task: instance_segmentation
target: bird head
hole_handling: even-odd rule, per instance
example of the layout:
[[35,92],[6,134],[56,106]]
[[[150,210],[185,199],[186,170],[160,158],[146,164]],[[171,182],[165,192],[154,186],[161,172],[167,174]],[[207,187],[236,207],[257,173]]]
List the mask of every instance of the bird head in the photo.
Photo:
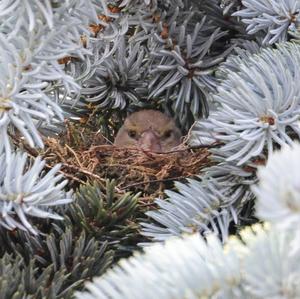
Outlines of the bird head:
[[165,152],[170,150],[180,144],[181,134],[180,130],[176,126],[173,120],[159,111],[153,110],[142,110],[132,114],[127,118],[117,134],[114,145],[128,147],[138,147],[144,150],[155,152]]

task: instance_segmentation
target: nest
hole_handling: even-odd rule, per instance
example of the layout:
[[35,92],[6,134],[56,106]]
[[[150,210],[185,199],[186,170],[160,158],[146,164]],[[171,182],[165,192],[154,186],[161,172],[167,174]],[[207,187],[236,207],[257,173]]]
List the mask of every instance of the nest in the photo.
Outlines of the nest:
[[74,126],[69,124],[65,134],[54,138],[44,138],[45,148],[42,152],[31,149],[27,146],[23,145],[24,149],[33,156],[41,155],[46,161],[46,167],[50,168],[57,163],[62,163],[61,171],[69,180],[69,186],[76,189],[81,184],[85,184],[89,181],[97,181],[105,186],[106,179],[116,179],[116,191],[123,193],[129,191],[137,192],[141,191],[144,197],[150,196],[152,198],[159,196],[162,193],[163,189],[172,187],[173,182],[176,181],[197,176],[203,168],[211,164],[211,162],[209,158],[210,154],[207,148],[190,149],[183,145],[179,149],[165,153],[155,153],[146,151],[136,148],[122,148],[112,145],[101,133]]

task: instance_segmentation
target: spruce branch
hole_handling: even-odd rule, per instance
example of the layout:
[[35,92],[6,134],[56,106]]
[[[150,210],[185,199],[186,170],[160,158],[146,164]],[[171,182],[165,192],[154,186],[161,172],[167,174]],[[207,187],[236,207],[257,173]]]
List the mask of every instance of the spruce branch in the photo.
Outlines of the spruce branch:
[[257,196],[256,208],[256,212],[260,219],[282,226],[297,227],[300,219],[299,182],[298,175],[299,177],[299,165],[300,161],[299,156],[300,150],[300,146],[297,142],[290,147],[286,146],[282,151],[278,151],[271,155],[270,156],[265,167],[260,167],[258,171],[259,185],[252,188]]
[[208,120],[199,121],[193,128],[193,133],[191,139],[191,144],[205,143],[209,140],[222,142],[225,144],[219,148],[227,156],[226,161],[236,163],[238,167],[246,164],[266,153],[270,154],[276,147],[292,143],[292,139],[299,138],[300,132],[298,123],[299,119],[300,106],[299,97],[300,91],[298,82],[300,74],[298,68],[300,61],[300,48],[295,44],[287,43],[278,45],[278,49],[264,49],[257,55],[252,55],[235,66],[232,70],[228,69],[227,79],[222,81],[218,89],[218,93],[213,96],[217,107],[209,116]]
[[207,99],[209,91],[215,90],[215,81],[212,75],[217,64],[219,63],[230,53],[231,49],[229,48],[218,51],[218,41],[227,34],[219,29],[207,22],[205,16],[201,18],[198,22],[192,19],[193,14],[189,14],[184,22],[177,24],[173,17],[166,23],[160,23],[160,35],[154,34],[154,44],[150,53],[152,57],[151,68],[151,73],[152,79],[149,86],[150,91],[149,98],[155,98],[159,96],[164,96],[166,103],[170,102],[177,116],[180,116],[180,123],[185,125],[191,113],[196,118],[208,115],[208,108]]
[[[193,235],[182,239],[172,239],[163,244],[156,244],[145,249],[144,256],[136,252],[135,256],[127,260],[122,260],[118,265],[101,277],[96,279],[91,283],[86,284],[88,292],[77,293],[77,298],[85,299],[108,298],[139,298],[152,299],[154,296],[162,299],[173,298],[183,298],[188,296],[188,298],[209,298],[225,295],[220,298],[231,298],[235,292],[234,286],[239,283],[239,261],[237,256],[231,251],[224,254],[220,242],[214,236],[210,236],[207,243],[198,235]],[[228,282],[233,282],[230,286]]]
[[81,58],[92,53],[79,41],[82,35],[89,36],[88,22],[97,20],[95,8],[91,1],[62,1],[58,2],[48,1],[13,1],[1,2],[0,27],[0,86],[0,134],[1,138],[0,153],[5,151],[8,158],[11,149],[7,131],[13,128],[17,129],[26,140],[31,147],[43,147],[43,143],[37,128],[40,121],[49,124],[55,120],[61,121],[63,117],[63,112],[56,97],[55,93],[51,92],[51,85],[62,85],[66,94],[70,95],[79,91],[80,87],[71,76],[66,73],[59,61],[69,55]]
[[63,179],[62,175],[56,175],[61,165],[56,165],[47,174],[43,173],[43,169],[45,162],[38,156],[30,166],[26,153],[12,153],[8,161],[4,154],[0,156],[0,165],[2,165],[0,172],[0,225],[7,229],[12,230],[17,228],[23,230],[29,231],[35,235],[37,232],[30,223],[27,218],[29,216],[43,218],[64,219],[52,211],[49,207],[57,205],[62,205],[72,202],[71,193],[66,193],[62,189],[66,186],[67,181]]
[[183,233],[187,233],[191,234],[197,231],[201,233],[207,234],[212,231],[220,235],[223,240],[227,239],[229,232],[229,224],[237,218],[235,209],[231,204],[233,199],[235,199],[235,195],[233,191],[230,187],[223,187],[212,180],[200,181],[189,179],[187,184],[176,182],[175,187],[180,191],[176,192],[166,189],[165,194],[169,197],[166,199],[156,199],[156,203],[160,209],[145,213],[151,218],[151,222],[141,222],[143,236],[149,237],[154,241],[163,241],[172,236],[179,236]]
[[66,213],[75,225],[86,231],[87,235],[94,237],[99,241],[108,242],[108,246],[115,250],[115,255],[117,258],[128,255],[132,250],[136,248],[135,244],[140,236],[138,230],[138,225],[134,215],[138,212],[138,199],[140,194],[125,193],[120,195],[115,192],[116,185],[115,181],[107,181],[105,191],[97,183],[81,186],[76,195],[76,200],[68,208]]
[[247,32],[250,34],[254,34],[260,31],[264,31],[264,39],[262,43],[271,44],[288,40],[288,31],[293,30],[299,26],[299,20],[300,4],[298,0],[265,0],[261,1],[251,0],[242,0],[243,7],[238,11],[232,14],[235,16],[241,17],[242,21],[247,25]]
[[[107,243],[101,244],[97,241],[91,238],[86,237],[85,233],[81,232],[75,236],[70,227],[63,229],[56,226],[47,237],[32,238],[32,236],[25,234],[22,239],[18,240],[20,247],[9,255],[6,252],[0,260],[0,276],[1,298],[6,299],[16,298],[53,299],[68,299],[73,297],[74,290],[79,289],[84,281],[96,275],[101,275],[111,264],[113,256],[112,252],[107,250]],[[27,240],[26,245],[26,249],[22,247],[22,241]],[[5,240],[13,243],[10,238]],[[2,231],[0,236],[4,236]],[[31,250],[30,255],[27,250]]]
[[94,66],[93,77],[89,76],[86,80],[81,80],[82,87],[81,94],[86,102],[101,109],[106,108],[115,109],[117,108],[122,109],[126,108],[129,104],[138,104],[141,98],[145,97],[147,91],[144,73],[145,56],[146,51],[142,45],[138,43],[133,45],[127,43],[124,37],[120,37],[118,40],[118,46],[114,54],[104,59],[103,58]]

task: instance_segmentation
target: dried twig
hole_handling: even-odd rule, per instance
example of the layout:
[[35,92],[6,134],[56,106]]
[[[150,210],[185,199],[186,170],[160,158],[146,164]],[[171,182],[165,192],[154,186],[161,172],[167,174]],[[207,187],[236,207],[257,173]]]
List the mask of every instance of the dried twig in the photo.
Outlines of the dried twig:
[[195,176],[195,175],[191,176],[185,176],[173,177],[162,179],[158,179],[154,180],[146,181],[139,182],[128,185],[127,185],[124,187],[119,187],[120,190],[123,191],[121,190],[131,189],[131,188],[147,184],[160,183],[164,183],[166,182],[180,180],[188,178]]

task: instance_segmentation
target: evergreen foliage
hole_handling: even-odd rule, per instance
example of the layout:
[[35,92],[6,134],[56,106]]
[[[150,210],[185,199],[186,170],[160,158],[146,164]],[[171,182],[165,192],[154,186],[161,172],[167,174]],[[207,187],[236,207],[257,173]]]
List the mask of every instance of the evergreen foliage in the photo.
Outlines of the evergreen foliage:
[[5,154],[0,156],[1,171],[0,174],[0,204],[1,216],[0,225],[10,230],[16,229],[27,230],[34,234],[38,234],[26,217],[27,215],[36,217],[58,219],[62,220],[64,218],[53,212],[48,208],[55,205],[61,205],[69,203],[72,201],[70,192],[67,193],[62,190],[67,185],[67,180],[62,180],[63,175],[57,175],[60,165],[58,164],[54,167],[46,174],[42,176],[40,175],[46,162],[41,160],[40,157],[35,159],[31,167],[26,169],[27,157],[26,153],[13,153],[7,160]]
[[[11,255],[6,253],[2,256],[0,264],[1,298],[25,298],[73,298],[74,289],[78,288],[84,281],[96,275],[100,275],[111,265],[112,259],[112,252],[106,250],[106,244],[101,245],[93,239],[87,239],[84,232],[75,238],[70,228],[64,231],[58,230],[53,232],[45,239],[42,238],[33,240],[28,236],[24,236],[18,240],[18,238],[4,237],[5,233],[2,230],[2,241],[19,242],[18,247],[13,249]],[[25,252],[30,249],[32,252]],[[26,245],[26,249],[21,247]]]
[[[229,239],[224,248],[216,235],[210,235],[205,239],[196,234],[168,240],[165,244],[156,244],[146,248],[144,255],[137,254],[129,259],[122,261],[116,266],[101,277],[86,285],[89,292],[78,293],[77,298],[91,299],[98,298],[140,298],[141,294],[145,298],[157,297],[162,298],[296,298],[300,295],[298,283],[299,271],[299,232],[294,220],[299,221],[299,190],[294,187],[299,185],[299,181],[295,181],[293,175],[298,169],[300,145],[296,144],[292,148],[286,147],[282,152],[271,155],[266,167],[259,169],[260,185],[256,187],[258,196],[257,214],[263,215],[263,219],[272,219],[272,225],[254,225],[241,230],[238,238],[234,236]],[[291,171],[291,175],[288,180],[282,173],[286,174]],[[281,208],[284,203],[285,209]],[[270,211],[270,200],[272,203]]]
[[128,255],[135,249],[137,249],[136,245],[140,237],[138,230],[138,225],[136,219],[136,214],[138,214],[138,202],[139,194],[133,194],[127,193],[123,195],[119,196],[115,193],[115,181],[108,181],[106,185],[106,192],[104,195],[99,186],[95,185],[82,186],[77,193],[76,200],[71,204],[66,212],[69,216],[72,222],[85,231],[92,237],[99,241],[108,243],[108,246],[115,250],[115,255],[117,258]]
[[[0,1],[0,243],[0,299],[76,298],[94,299],[99,298],[300,298],[299,279],[299,177],[300,145],[296,143],[300,136],[300,26],[299,21],[300,5],[298,0],[64,0]],[[111,177],[102,177],[96,182],[87,181],[94,175],[85,170],[86,177],[64,171],[69,162],[57,149],[62,165],[54,163],[43,149],[48,134],[57,139],[59,133],[66,132],[64,120],[74,121],[81,129],[73,139],[87,132],[85,128],[99,129],[103,139],[111,141],[127,114],[142,108],[155,108],[172,116],[186,135],[185,142],[190,151],[206,147],[210,161],[199,169],[196,177],[184,179],[168,186],[156,200],[143,197],[145,192],[137,193],[119,188]],[[81,185],[68,184],[67,178],[77,178]],[[99,155],[90,156],[91,160],[103,161]],[[68,151],[78,159],[74,150],[66,144]],[[163,189],[165,180],[157,183]],[[86,134],[84,140],[93,135]]]
[[240,16],[243,22],[247,24],[247,31],[249,34],[253,34],[259,31],[263,31],[265,36],[263,42],[271,44],[282,41],[287,41],[288,30],[295,31],[299,24],[299,16],[300,3],[296,0],[278,0],[262,1],[262,2],[254,0],[242,0],[243,8],[232,15]]
[[171,236],[179,236],[183,233],[192,233],[196,231],[206,234],[212,231],[220,234],[223,240],[227,239],[229,232],[229,225],[232,220],[236,219],[236,212],[231,203],[236,197],[230,188],[222,188],[221,184],[214,181],[208,181],[203,184],[203,181],[189,180],[189,184],[185,184],[177,182],[175,185],[179,193],[169,190],[165,192],[168,198],[164,199],[157,199],[156,203],[160,209],[151,211],[145,213],[156,223],[141,223],[143,228],[142,232],[145,236],[150,237],[155,241],[161,241],[165,240]]

